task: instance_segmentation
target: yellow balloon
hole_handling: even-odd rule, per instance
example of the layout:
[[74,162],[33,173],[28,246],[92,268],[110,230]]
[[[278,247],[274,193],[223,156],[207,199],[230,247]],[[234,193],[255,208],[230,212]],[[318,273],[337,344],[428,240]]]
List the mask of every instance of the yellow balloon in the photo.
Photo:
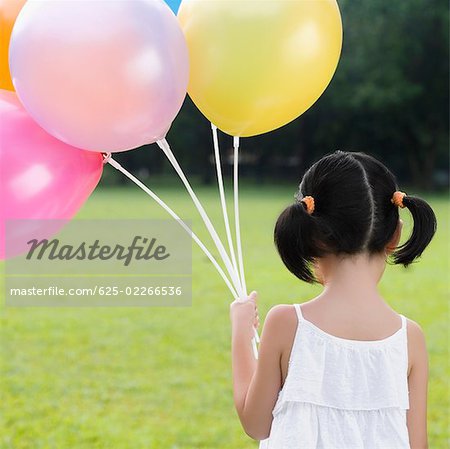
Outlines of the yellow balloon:
[[8,55],[8,51],[11,33],[17,16],[25,2],[25,0],[0,0],[0,89],[14,90],[9,70]]
[[183,0],[178,15],[189,49],[191,70],[188,91],[193,101],[204,115],[221,130],[231,135],[245,137],[261,134],[278,128],[292,121],[315,103],[330,82],[338,64],[342,46],[342,22],[336,0]]

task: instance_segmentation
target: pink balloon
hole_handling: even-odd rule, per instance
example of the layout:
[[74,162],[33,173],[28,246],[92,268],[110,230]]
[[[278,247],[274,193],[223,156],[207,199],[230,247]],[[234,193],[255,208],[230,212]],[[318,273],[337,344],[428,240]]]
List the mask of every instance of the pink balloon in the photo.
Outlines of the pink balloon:
[[101,152],[119,152],[153,142],[164,137],[181,107],[186,95],[189,74],[187,46],[175,16],[167,5],[161,0],[93,1],[80,0],[40,1],[31,0],[26,3],[16,21],[10,43],[10,69],[17,94],[30,115],[48,132],[64,142],[83,149]]
[[98,183],[102,174],[103,162],[101,154],[81,150],[63,143],[48,134],[34,122],[24,109],[13,92],[0,90],[0,249],[0,259],[12,257],[24,251],[23,236],[27,229],[42,237],[49,237],[60,229],[65,222],[53,223],[36,222],[28,226],[23,226],[9,234],[7,244],[5,235],[7,220],[19,219],[46,220],[68,220],[72,218],[88,198]]

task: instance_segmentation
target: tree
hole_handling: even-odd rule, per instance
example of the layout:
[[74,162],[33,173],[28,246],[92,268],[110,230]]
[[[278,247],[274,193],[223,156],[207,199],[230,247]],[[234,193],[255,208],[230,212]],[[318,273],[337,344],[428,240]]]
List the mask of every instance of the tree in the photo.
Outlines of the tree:
[[[256,175],[257,179],[294,177],[298,180],[303,170],[314,160],[335,149],[365,151],[382,159],[398,176],[402,182],[412,183],[421,188],[433,187],[433,174],[438,166],[448,170],[449,74],[448,5],[440,0],[339,0],[344,29],[344,42],[342,55],[334,78],[321,98],[305,113],[291,124],[271,133],[243,140],[242,154],[251,154],[256,164],[252,170],[247,170],[243,163],[242,175]],[[169,134],[169,140],[186,171],[190,174],[199,175],[204,182],[210,182],[215,174],[210,163],[212,145],[209,124],[188,98]],[[155,147],[154,151],[134,151],[123,155],[130,168],[147,166],[150,174],[170,170],[160,151]],[[231,140],[222,139],[224,151],[231,146]]]

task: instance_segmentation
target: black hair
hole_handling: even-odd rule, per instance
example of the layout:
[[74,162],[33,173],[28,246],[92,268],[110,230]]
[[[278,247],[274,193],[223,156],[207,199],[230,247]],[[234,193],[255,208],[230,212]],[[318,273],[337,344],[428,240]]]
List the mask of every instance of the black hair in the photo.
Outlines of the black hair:
[[[281,258],[288,269],[301,280],[312,283],[316,281],[311,266],[315,259],[328,254],[350,255],[366,252],[370,254],[382,253],[392,238],[397,227],[399,216],[398,207],[391,202],[394,192],[399,190],[395,176],[378,160],[362,152],[335,151],[319,160],[306,171],[300,184],[295,202],[284,210],[277,220],[274,232],[274,240]],[[437,227],[435,214],[432,209],[424,200],[414,196],[406,195],[403,199],[403,204],[411,213],[414,223],[412,233],[408,240],[391,253],[393,263],[407,266],[419,257],[430,242],[434,235]],[[300,200],[306,196],[313,196],[315,204],[313,213],[308,213],[306,203]]]

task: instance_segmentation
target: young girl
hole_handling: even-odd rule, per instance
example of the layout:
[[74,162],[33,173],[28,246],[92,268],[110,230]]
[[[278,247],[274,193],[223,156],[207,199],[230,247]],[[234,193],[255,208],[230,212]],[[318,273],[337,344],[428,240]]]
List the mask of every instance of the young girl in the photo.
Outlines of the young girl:
[[[400,192],[393,174],[380,162],[365,154],[338,151],[319,160],[303,176],[295,202],[283,211],[275,226],[274,238],[280,256],[287,268],[300,279],[307,282],[318,282],[324,286],[322,293],[315,298],[302,304],[276,306],[268,313],[262,334],[258,362],[254,359],[251,343],[253,328],[259,324],[255,291],[243,302],[236,301],[231,305],[234,399],[238,415],[247,434],[260,442],[260,449],[427,449],[427,396],[428,366],[425,338],[419,325],[394,311],[378,293],[377,287],[389,256],[397,264],[407,266],[420,256],[433,237],[436,229],[436,218],[430,206],[423,200]],[[414,221],[413,231],[407,242],[398,247],[402,226],[398,208],[408,208]]]

